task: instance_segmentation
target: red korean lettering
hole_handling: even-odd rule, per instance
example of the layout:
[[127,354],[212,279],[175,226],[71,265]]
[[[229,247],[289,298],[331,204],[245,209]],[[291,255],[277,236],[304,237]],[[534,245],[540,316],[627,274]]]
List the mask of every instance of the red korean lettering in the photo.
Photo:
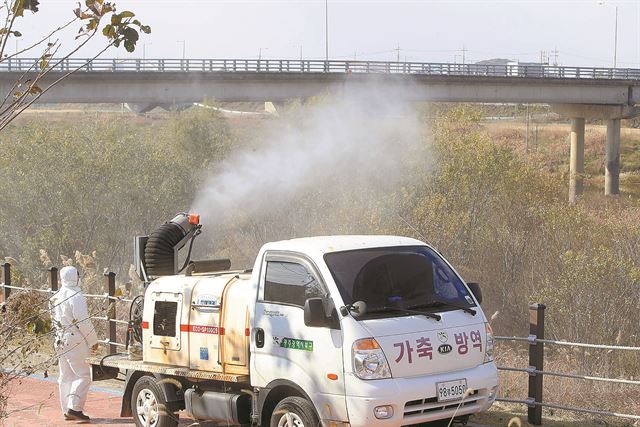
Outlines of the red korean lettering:
[[461,333],[458,333],[454,334],[456,344],[458,345],[458,352],[460,355],[464,355],[468,353],[468,347],[467,343],[469,338],[465,332]]
[[400,351],[398,356],[395,360],[396,363],[398,363],[404,358],[405,352],[405,348],[406,346],[406,351],[408,363],[412,363],[412,354],[414,350],[411,346],[409,341],[408,340],[403,343],[394,343],[394,347],[399,347]]
[[431,343],[429,338],[421,337],[416,340],[416,350],[418,357],[428,357],[431,361],[433,357],[432,349],[433,350]]
[[473,348],[478,348],[481,353],[482,351],[482,341],[481,334],[479,330],[475,330],[477,331],[471,331],[470,334],[470,338],[473,343]]
[[412,363],[412,353],[414,349],[410,346],[410,342],[407,340],[406,342],[405,340],[406,349],[407,347],[408,361],[410,363]]
[[393,345],[394,347],[398,347],[400,348],[400,352],[398,356],[395,360],[396,363],[400,362],[402,359],[404,355],[404,343],[394,343]]

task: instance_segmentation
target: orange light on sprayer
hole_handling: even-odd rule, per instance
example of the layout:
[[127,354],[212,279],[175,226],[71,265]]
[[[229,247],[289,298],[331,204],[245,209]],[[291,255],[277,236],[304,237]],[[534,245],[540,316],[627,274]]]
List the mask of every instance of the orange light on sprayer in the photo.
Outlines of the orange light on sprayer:
[[200,222],[200,215],[198,214],[189,214],[188,216],[188,220],[189,224],[196,225],[198,225]]

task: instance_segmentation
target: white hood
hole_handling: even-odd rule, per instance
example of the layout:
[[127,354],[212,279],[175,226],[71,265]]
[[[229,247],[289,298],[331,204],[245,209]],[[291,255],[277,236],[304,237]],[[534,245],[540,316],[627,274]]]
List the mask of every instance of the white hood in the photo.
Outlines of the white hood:
[[64,266],[60,271],[61,286],[69,288],[79,288],[79,276],[78,272],[76,268],[72,266]]

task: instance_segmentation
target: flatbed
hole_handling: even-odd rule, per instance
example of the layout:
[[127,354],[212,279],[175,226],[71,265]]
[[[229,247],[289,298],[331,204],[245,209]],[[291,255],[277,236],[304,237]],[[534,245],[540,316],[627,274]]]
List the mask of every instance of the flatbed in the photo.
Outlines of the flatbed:
[[130,360],[127,355],[118,355],[96,356],[91,356],[87,358],[87,362],[94,367],[94,380],[96,375],[101,376],[100,371],[100,367],[115,368],[119,370],[129,370],[189,378],[201,380],[211,380],[235,383],[249,383],[249,375],[224,374],[215,372],[196,370],[185,368],[146,362],[139,360]]

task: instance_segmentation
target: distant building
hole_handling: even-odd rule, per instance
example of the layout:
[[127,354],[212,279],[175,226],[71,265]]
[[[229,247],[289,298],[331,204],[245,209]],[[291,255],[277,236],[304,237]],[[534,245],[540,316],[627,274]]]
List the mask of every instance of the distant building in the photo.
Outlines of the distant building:
[[495,58],[491,59],[485,60],[475,62],[475,64],[482,65],[506,65],[509,63],[513,62],[513,60],[504,58]]
[[509,76],[528,77],[551,77],[556,76],[558,72],[554,67],[550,67],[549,64],[545,64],[537,62],[525,62],[502,58],[495,58],[476,62],[475,64],[486,66],[486,70],[482,74],[489,75]]
[[513,60],[504,58],[494,58],[492,59],[484,60],[476,62],[475,61],[475,65],[480,65],[478,72],[481,74],[491,76],[502,76],[509,75],[508,70],[508,64],[513,62]]

